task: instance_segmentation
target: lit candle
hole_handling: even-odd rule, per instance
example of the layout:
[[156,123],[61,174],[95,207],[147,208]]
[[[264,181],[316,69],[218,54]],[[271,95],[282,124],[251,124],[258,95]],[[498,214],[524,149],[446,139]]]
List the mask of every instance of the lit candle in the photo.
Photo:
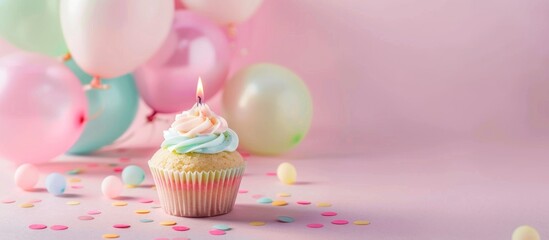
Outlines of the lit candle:
[[200,77],[199,77],[197,85],[196,95],[197,101],[197,105],[201,105],[204,98],[204,93],[202,81]]

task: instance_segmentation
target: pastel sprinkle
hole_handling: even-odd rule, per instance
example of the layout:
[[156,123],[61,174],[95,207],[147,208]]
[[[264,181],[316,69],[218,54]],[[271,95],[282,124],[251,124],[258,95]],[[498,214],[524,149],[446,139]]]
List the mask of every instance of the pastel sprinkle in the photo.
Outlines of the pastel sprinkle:
[[116,163],[109,163],[108,166],[113,167],[115,167],[119,165]]
[[119,238],[120,236],[117,234],[104,234],[103,233],[102,238],[109,239]]
[[70,178],[68,181],[72,183],[82,182],[81,181],[81,179],[79,178]]
[[52,230],[57,230],[55,231],[64,230],[68,229],[68,227],[63,225],[54,225],[49,228]]
[[82,172],[83,170],[79,168],[78,168],[71,170],[66,173],[69,175],[76,175]]
[[91,210],[86,213],[89,215],[96,215],[101,214],[101,211],[97,210]]
[[353,222],[353,224],[358,225],[369,225],[370,223],[370,221],[364,220],[357,220]]
[[190,228],[185,226],[173,226],[172,229],[176,231],[186,231],[190,230]]
[[304,205],[309,205],[312,203],[309,201],[297,201],[297,204]]
[[81,220],[93,220],[94,218],[95,217],[84,215],[86,216],[79,216],[78,219]]
[[323,216],[335,216],[338,214],[335,212],[324,212],[320,214]]
[[307,227],[312,228],[321,228],[325,225],[317,223],[313,223],[311,224],[307,224]]
[[255,226],[263,226],[267,224],[265,222],[257,221],[253,221],[248,223],[250,224],[248,225]]
[[259,194],[255,194],[251,196],[253,197],[251,198],[258,199],[263,197],[263,195]]
[[22,203],[24,204],[20,204],[19,207],[24,208],[30,208],[34,207],[34,205],[30,203]]
[[174,221],[163,221],[159,223],[160,225],[167,226],[171,226],[176,225],[176,222]]
[[273,202],[272,199],[264,197],[265,198],[261,198],[256,201],[259,203],[264,204],[268,204]]
[[122,201],[116,201],[118,202],[113,202],[112,205],[115,206],[125,206],[129,203]]
[[139,221],[143,223],[149,223],[155,221],[151,219],[140,219]]
[[161,208],[161,206],[155,205],[150,207],[154,209]]
[[78,205],[81,203],[78,201],[69,201],[65,203],[68,205]]
[[150,199],[139,199],[138,202],[143,203],[151,203],[155,201],[151,199]]
[[39,230],[47,228],[47,226],[42,224],[32,224],[28,226],[30,228],[28,229]]
[[273,201],[272,204],[274,206],[285,206],[289,204],[285,201],[281,200],[276,200],[278,201]]
[[38,199],[34,199],[27,202],[30,203],[38,203],[42,201],[43,200]]
[[214,230],[210,230],[209,233],[212,235],[225,235],[225,231],[216,229],[212,229]]
[[238,193],[243,194],[248,193],[248,190],[242,189],[241,188],[238,192]]
[[215,229],[226,231],[233,229],[228,225],[224,224],[218,224],[213,226],[211,226]]
[[117,167],[113,168],[114,172],[118,172],[116,173],[122,172],[124,168],[122,167]]
[[337,225],[345,225],[349,223],[347,220],[334,220],[330,223]]
[[85,187],[81,185],[80,185],[72,185],[71,188],[74,189],[81,189]]
[[150,210],[142,209],[138,210],[136,210],[135,213],[138,214],[146,214],[150,213]]
[[6,199],[2,200],[2,203],[7,204],[13,203],[17,201],[16,200],[10,199]]
[[125,185],[126,188],[131,189],[137,188],[137,185]]
[[278,196],[281,197],[289,197],[292,195],[288,193],[279,193]]
[[112,228],[129,228],[132,226],[128,224],[116,224],[112,226],[114,227]]
[[267,172],[266,175],[269,176],[277,176],[277,173],[275,172]]
[[325,202],[321,202],[317,204],[317,207],[330,207],[333,206],[329,203]]
[[277,219],[279,222],[288,223],[294,222],[294,219],[290,217],[286,216],[280,216],[278,217],[277,218]]

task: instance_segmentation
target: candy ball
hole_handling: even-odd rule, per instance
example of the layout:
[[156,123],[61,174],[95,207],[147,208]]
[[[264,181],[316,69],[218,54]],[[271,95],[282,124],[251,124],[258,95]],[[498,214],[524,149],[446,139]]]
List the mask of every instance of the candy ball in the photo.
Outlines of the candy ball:
[[109,198],[115,198],[119,196],[123,189],[123,185],[121,179],[116,176],[110,175],[103,180],[101,186],[101,190],[104,196],[108,197]]
[[64,176],[58,173],[52,173],[47,176],[46,181],[46,188],[48,192],[54,195],[58,196],[63,194],[66,188],[66,180]]
[[35,165],[31,164],[23,164],[16,169],[14,176],[14,181],[16,185],[17,186],[24,190],[32,190],[38,181],[39,179],[39,171],[37,167]]
[[145,177],[145,173],[143,169],[138,166],[134,165],[130,165],[125,168],[124,169],[122,173],[122,179],[124,183],[128,185],[132,185],[136,186],[141,184],[144,181]]
[[525,225],[523,226],[521,226],[515,229],[512,236],[512,240],[540,240],[540,236],[536,229],[535,229],[532,227]]
[[277,169],[277,175],[279,179],[282,183],[288,184],[292,184],[296,182],[297,174],[296,168],[291,164],[287,162],[283,162],[285,163],[280,164]]

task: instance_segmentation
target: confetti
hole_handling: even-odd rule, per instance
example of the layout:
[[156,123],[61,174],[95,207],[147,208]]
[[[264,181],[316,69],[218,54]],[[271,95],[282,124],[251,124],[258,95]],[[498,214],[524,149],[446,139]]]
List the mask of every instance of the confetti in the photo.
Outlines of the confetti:
[[150,207],[154,209],[161,208],[161,206],[155,205]]
[[317,204],[317,207],[330,207],[333,206],[329,203],[325,202],[321,202]]
[[243,194],[248,193],[248,190],[240,189],[238,192],[238,193]]
[[116,163],[109,163],[108,166],[113,167],[115,167],[119,165]]
[[176,231],[186,231],[190,230],[190,228],[185,226],[173,226],[172,229]]
[[209,233],[212,235],[225,235],[225,231],[221,230],[215,229],[214,230],[210,230]]
[[68,205],[78,205],[81,203],[78,201],[69,201],[65,203]]
[[139,221],[143,223],[149,223],[155,221],[151,219],[140,219]]
[[138,214],[146,214],[150,213],[150,210],[142,209],[138,210],[136,210],[135,213]]
[[68,227],[63,225],[54,225],[49,228],[52,230],[57,230],[55,231],[64,230],[68,229]]
[[321,228],[325,225],[317,223],[313,223],[311,224],[307,224],[307,227],[312,228]]
[[257,221],[253,221],[248,223],[250,224],[248,225],[255,226],[263,226],[267,224],[265,222]]
[[320,214],[323,216],[335,216],[338,214],[335,212],[324,212]]
[[39,230],[47,228],[47,226],[42,224],[32,224],[27,227],[30,229],[35,230]]
[[72,185],[71,188],[74,189],[81,189],[85,187],[81,185],[80,185]]
[[143,198],[144,199],[139,199],[138,202],[143,203],[151,203],[155,201],[151,199],[147,199]]
[[24,204],[20,204],[19,207],[24,208],[30,208],[34,207],[34,205],[30,203],[22,203]]
[[92,220],[95,218],[91,216],[79,216],[78,219],[81,220]]
[[260,194],[256,194],[251,196],[253,197],[251,198],[257,199],[261,198],[264,196]]
[[10,199],[6,199],[2,200],[2,203],[7,204],[13,203],[17,201],[16,200]]
[[75,175],[80,174],[83,170],[79,168],[78,168],[71,170],[66,173],[69,175]]
[[81,182],[81,179],[79,178],[70,178],[68,181],[72,183],[76,183]]
[[102,238],[107,239],[111,239],[117,238],[121,237],[117,234],[104,234],[103,233]]
[[176,222],[174,221],[163,221],[159,223],[160,225],[167,226],[171,226],[176,225]]
[[337,225],[345,225],[349,223],[347,220],[334,220],[330,223]]
[[99,164],[97,163],[90,163],[86,165],[89,167],[94,168],[99,166]]
[[358,225],[369,225],[370,223],[370,221],[364,220],[357,220],[353,222],[353,224]]
[[227,231],[232,229],[231,227],[225,224],[219,224],[212,226],[212,228],[220,230]]
[[126,157],[123,157],[119,158],[119,161],[123,163],[126,163],[131,161],[131,159]]
[[287,193],[280,193],[276,196],[281,197],[291,197],[291,194]]
[[137,188],[137,185],[125,185],[126,188],[131,189]]
[[266,175],[269,176],[277,176],[277,173],[275,172],[267,172]]
[[297,204],[304,205],[309,205],[312,203],[309,201],[297,201]]
[[122,172],[124,168],[122,167],[116,167],[112,169],[114,170],[113,171],[117,173]]
[[294,219],[292,217],[284,216],[279,216],[278,218],[277,216],[277,221],[285,223],[289,223],[294,222]]
[[118,202],[113,202],[112,205],[115,206],[127,206],[128,203],[123,201],[116,201]]
[[38,199],[34,199],[27,202],[30,203],[38,203],[42,201],[43,200]]
[[273,202],[272,199],[264,197],[265,198],[261,198],[257,200],[257,203],[266,204],[272,203]]
[[112,226],[114,227],[112,228],[129,228],[132,226],[128,224],[116,224]]
[[89,215],[96,215],[101,214],[101,211],[97,210],[91,210],[86,213]]
[[274,206],[285,206],[289,204],[285,201],[281,200],[276,200],[278,201],[273,201],[272,204]]

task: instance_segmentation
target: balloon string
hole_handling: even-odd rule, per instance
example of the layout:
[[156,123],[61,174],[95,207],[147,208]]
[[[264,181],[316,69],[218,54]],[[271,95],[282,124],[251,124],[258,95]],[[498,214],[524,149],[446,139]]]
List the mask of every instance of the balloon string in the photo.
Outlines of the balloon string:
[[[157,123],[158,122],[160,122],[169,123],[169,119],[164,119],[160,118],[157,116],[157,112],[153,110],[151,114],[146,117],[147,121],[141,125],[140,129],[146,128],[148,126],[152,126],[151,130],[148,135],[147,140],[147,142],[151,140],[155,131]],[[114,149],[134,137],[136,133],[136,129],[123,138],[119,139],[113,143],[109,145],[108,144],[109,149]]]
[[94,89],[102,90],[106,90],[110,88],[110,86],[102,83],[102,79],[98,76],[94,76],[91,82],[83,87],[85,91],[88,91]]

